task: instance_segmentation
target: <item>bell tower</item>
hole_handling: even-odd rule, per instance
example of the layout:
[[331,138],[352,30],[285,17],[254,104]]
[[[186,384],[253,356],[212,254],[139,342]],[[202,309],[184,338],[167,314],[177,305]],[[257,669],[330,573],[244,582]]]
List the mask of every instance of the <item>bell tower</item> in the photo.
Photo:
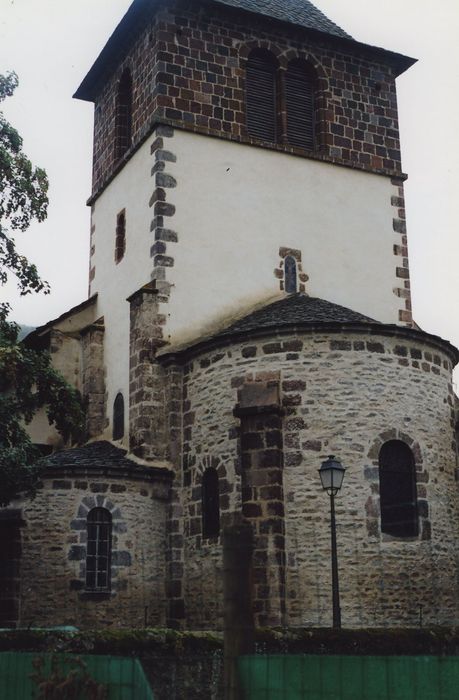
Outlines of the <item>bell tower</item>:
[[127,361],[121,356],[129,341],[129,305],[125,300],[147,284],[154,285],[157,307],[155,336],[173,349],[208,334],[253,309],[294,290],[344,305],[383,323],[411,325],[409,275],[395,81],[415,61],[404,56],[357,42],[306,0],[289,0],[277,7],[256,0],[199,2],[135,0],[74,96],[95,103],[90,282],[90,294],[97,293],[97,316],[104,317],[108,406],[120,390],[127,396],[130,382]]

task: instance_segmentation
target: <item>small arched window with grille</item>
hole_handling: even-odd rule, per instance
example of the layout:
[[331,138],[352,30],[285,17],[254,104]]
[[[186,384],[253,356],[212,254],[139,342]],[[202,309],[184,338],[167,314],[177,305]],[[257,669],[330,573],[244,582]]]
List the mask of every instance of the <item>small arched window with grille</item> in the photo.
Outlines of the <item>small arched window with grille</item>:
[[412,451],[404,442],[397,440],[391,440],[382,445],[379,455],[379,480],[380,492],[381,532],[397,537],[413,537],[418,535],[418,522],[415,465],[414,457]]
[[287,143],[310,150],[314,150],[315,140],[315,91],[316,79],[313,68],[306,61],[296,60],[289,63],[285,77],[285,96],[287,120]]
[[94,508],[87,514],[87,543],[86,566],[86,589],[93,591],[106,591],[110,589],[111,542],[112,521],[110,512],[104,508]]
[[247,129],[250,136],[272,142],[277,141],[277,62],[274,56],[268,51],[261,49],[255,49],[249,54],[246,71],[246,95]]
[[289,255],[284,258],[284,288],[287,293],[292,294],[297,292],[297,265],[296,261],[294,257]]
[[131,144],[132,120],[132,80],[130,70],[126,68],[123,72],[120,79],[116,96],[115,129],[115,160],[119,160],[129,148]]
[[202,480],[202,531],[204,537],[218,537],[220,530],[220,514],[219,491],[219,483],[218,474],[215,468],[211,467],[205,470]]
[[122,394],[118,393],[115,399],[113,407],[113,440],[119,440],[123,438],[124,434],[124,399]]

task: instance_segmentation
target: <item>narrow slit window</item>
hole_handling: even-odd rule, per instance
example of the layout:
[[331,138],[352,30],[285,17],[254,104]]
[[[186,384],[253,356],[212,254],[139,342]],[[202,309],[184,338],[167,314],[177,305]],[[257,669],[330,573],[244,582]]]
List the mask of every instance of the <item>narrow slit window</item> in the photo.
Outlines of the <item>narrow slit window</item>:
[[215,468],[209,468],[205,470],[202,481],[202,529],[204,537],[218,537],[220,530],[220,515],[219,492],[219,483],[218,474]]
[[107,509],[101,508],[95,508],[89,511],[87,518],[87,544],[86,567],[86,589],[93,591],[105,591],[110,590],[111,541],[111,533],[112,527],[111,514]]
[[119,440],[123,438],[124,434],[124,399],[122,394],[118,393],[115,399],[113,407],[113,440]]
[[118,263],[121,261],[124,256],[126,248],[126,214],[124,209],[117,216],[116,230],[115,243],[115,262]]
[[270,52],[262,50],[253,50],[248,59],[246,73],[246,93],[247,129],[250,136],[272,142],[277,141],[277,63],[274,57]]
[[294,257],[289,255],[284,258],[284,285],[286,293],[292,294],[297,292],[297,265],[296,261]]
[[289,64],[285,77],[287,124],[287,135],[288,143],[310,150],[314,150],[315,136],[315,120],[314,116],[315,106],[315,78],[312,67],[303,61],[294,61]]
[[415,471],[415,463],[412,451],[404,442],[397,440],[391,440],[382,445],[379,456],[379,475],[381,519],[381,532],[397,537],[413,537],[418,535],[418,524],[417,501]]
[[116,99],[115,114],[115,160],[119,160],[129,148],[131,144],[132,128],[132,79],[129,69],[125,69],[122,74],[119,82]]

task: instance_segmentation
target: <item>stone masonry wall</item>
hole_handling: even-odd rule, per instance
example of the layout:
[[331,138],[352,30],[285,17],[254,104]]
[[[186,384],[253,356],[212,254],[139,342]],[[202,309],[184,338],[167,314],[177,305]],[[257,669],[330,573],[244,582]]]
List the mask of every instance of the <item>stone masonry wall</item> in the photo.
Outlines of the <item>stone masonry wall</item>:
[[[183,586],[186,618],[190,627],[221,626],[221,548],[219,538],[208,541],[201,537],[201,480],[205,465],[215,463],[220,479],[220,499],[222,526],[241,514],[241,466],[239,448],[240,420],[233,415],[238,389],[249,381],[279,381],[284,412],[283,425],[284,460],[283,477],[286,546],[286,624],[328,626],[331,622],[331,598],[329,500],[321,487],[317,471],[326,455],[335,453],[347,468],[343,487],[336,501],[343,626],[390,626],[426,624],[455,624],[459,621],[457,571],[459,520],[455,474],[456,460],[454,397],[451,381],[451,361],[438,344],[423,341],[419,334],[402,337],[346,332],[335,334],[310,334],[268,338],[210,350],[193,358],[184,368],[183,518],[184,522]],[[380,534],[377,456],[381,443],[394,437],[407,443],[415,455],[420,533],[415,539],[399,539]]]
[[[22,503],[22,515],[26,524],[22,529],[22,537],[20,626],[74,625],[83,628],[164,626],[166,619],[165,584],[165,518],[168,489],[165,485],[97,475],[74,476],[66,474],[61,478],[47,478],[34,500]],[[106,507],[112,514],[112,540],[111,593],[85,593],[86,519],[89,508]]]
[[[156,13],[132,42],[129,52],[121,55],[119,63],[100,91],[95,104],[93,190],[94,195],[121,166],[158,121],[200,132],[260,145],[259,141],[248,136],[246,124],[245,91],[245,64],[250,50],[260,45],[274,53],[283,72],[291,60],[302,56],[314,65],[318,77],[319,141],[315,154],[284,144],[262,144],[283,150],[378,172],[400,173],[401,166],[395,81],[391,68],[377,59],[355,55],[325,38],[312,37],[306,30],[287,26],[262,17],[255,18],[231,8],[192,3],[187,0],[178,0],[174,3],[158,3]],[[118,82],[123,71],[127,67],[131,70],[133,83],[132,147],[119,162],[115,161],[115,99]]]
[[165,431],[165,382],[163,369],[155,360],[156,351],[164,342],[162,338],[162,329],[165,319],[158,311],[157,290],[151,285],[147,285],[129,298],[130,308],[130,336],[129,359],[130,378],[129,389],[129,443],[131,452],[144,459],[165,459],[167,453]]
[[255,623],[257,627],[282,626],[285,622],[285,516],[283,485],[283,463],[282,410],[280,405],[279,382],[273,379],[269,381],[259,381],[255,379],[244,384],[238,392],[238,403],[234,412],[241,421],[241,474],[242,516],[252,525],[253,539],[252,571],[253,581],[252,601]]
[[102,319],[82,331],[82,362],[83,366],[82,377],[82,393],[86,403],[86,431],[89,438],[101,435],[107,424],[107,399],[105,385],[104,340],[104,327]]

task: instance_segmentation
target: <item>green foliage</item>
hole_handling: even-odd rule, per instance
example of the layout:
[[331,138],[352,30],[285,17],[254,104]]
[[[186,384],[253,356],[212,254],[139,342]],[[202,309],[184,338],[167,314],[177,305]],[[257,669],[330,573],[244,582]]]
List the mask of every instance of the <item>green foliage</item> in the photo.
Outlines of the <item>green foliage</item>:
[[[27,294],[33,291],[49,291],[48,284],[40,279],[36,267],[17,251],[13,233],[26,231],[33,219],[41,222],[46,218],[48,201],[48,181],[45,171],[40,168],[35,168],[22,151],[22,138],[0,112],[0,284],[4,284],[10,274],[16,275],[21,294]],[[12,95],[19,82],[15,73],[9,73],[5,76],[0,75],[0,102]]]
[[65,440],[79,442],[83,439],[84,423],[84,413],[79,392],[68,384],[52,366],[49,354],[44,352],[37,352],[17,343],[18,325],[7,321],[7,308],[0,306],[0,506],[5,505],[22,491],[32,492],[40,474],[40,454],[31,442],[25,427],[39,409],[45,408],[50,424],[54,424]]
[[[0,305],[0,506],[6,505],[21,492],[32,493],[39,477],[39,462],[40,454],[32,444],[25,427],[40,408],[45,408],[49,422],[54,424],[65,440],[79,441],[82,437],[84,417],[81,399],[78,392],[67,384],[61,375],[52,366],[48,353],[39,353],[18,343],[19,326],[7,320],[10,307],[4,303]],[[21,294],[43,291],[48,293],[48,284],[40,279],[36,267],[17,251],[13,236],[16,231],[24,232],[33,220],[42,221],[46,218],[48,201],[47,195],[48,183],[45,171],[34,167],[22,151],[22,139],[0,112],[0,285],[6,282],[10,274],[16,277]],[[10,73],[5,76],[0,75],[0,102],[12,95],[18,83],[16,74]]]

